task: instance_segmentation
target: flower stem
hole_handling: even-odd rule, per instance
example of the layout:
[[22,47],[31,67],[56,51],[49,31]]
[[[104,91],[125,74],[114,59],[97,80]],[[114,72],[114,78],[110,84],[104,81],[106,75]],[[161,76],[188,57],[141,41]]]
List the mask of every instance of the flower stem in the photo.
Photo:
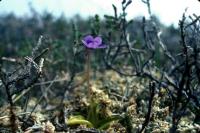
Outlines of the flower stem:
[[90,50],[88,49],[86,49],[86,74],[87,84],[88,94],[88,98],[90,98],[91,92],[90,78]]

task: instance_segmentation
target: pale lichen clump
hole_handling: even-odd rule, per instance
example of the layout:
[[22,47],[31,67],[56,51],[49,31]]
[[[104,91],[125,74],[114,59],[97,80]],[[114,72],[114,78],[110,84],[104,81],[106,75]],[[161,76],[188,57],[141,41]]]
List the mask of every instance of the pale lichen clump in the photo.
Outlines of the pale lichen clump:
[[126,128],[121,125],[122,124],[116,123],[112,123],[114,124],[111,124],[110,128],[109,128],[105,131],[108,133],[127,133]]
[[170,124],[169,123],[165,121],[160,121],[158,118],[156,121],[150,122],[147,128],[147,131],[153,133],[168,133],[169,132]]
[[98,103],[99,107],[100,107],[99,109],[100,115],[103,115],[104,117],[107,116],[111,116],[112,114],[111,109],[110,111],[111,104],[112,102],[110,98],[109,100],[109,96],[102,90],[98,89],[96,85],[92,86],[91,85],[92,94],[90,95],[92,95],[91,99],[92,97],[92,102]]
[[199,133],[200,129],[200,125],[195,123],[191,123],[191,120],[187,119],[189,118],[183,117],[181,120],[179,125],[178,126],[178,130],[177,131],[181,132],[185,132],[196,133],[198,131]]

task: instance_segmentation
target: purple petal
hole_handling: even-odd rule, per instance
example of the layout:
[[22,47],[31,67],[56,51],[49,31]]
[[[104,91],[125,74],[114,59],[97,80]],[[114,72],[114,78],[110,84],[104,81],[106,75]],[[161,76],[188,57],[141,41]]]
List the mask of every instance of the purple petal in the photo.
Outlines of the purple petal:
[[98,48],[104,48],[108,47],[104,44],[100,44],[102,45],[98,46]]
[[84,38],[82,41],[85,46],[86,47],[91,49],[106,48],[107,46],[103,44],[102,43],[102,38],[97,36],[97,37],[94,38],[93,36],[89,35],[88,35],[85,37]]
[[83,40],[87,43],[93,42],[94,40],[94,39],[91,35],[87,35],[86,38],[85,36]]
[[95,42],[92,42],[88,43],[83,40],[82,39],[83,44],[88,48],[94,49],[98,47],[99,46],[93,43]]
[[100,44],[99,43],[94,41],[93,44],[93,48],[95,48],[95,49],[99,47]]
[[93,41],[92,43],[90,43],[86,46],[89,48],[95,49],[97,47],[96,43],[95,45]]
[[82,43],[87,47],[88,47],[88,43],[84,40],[82,40]]
[[100,37],[95,37],[94,40],[94,42],[98,44],[99,45],[103,44],[102,43],[102,38]]

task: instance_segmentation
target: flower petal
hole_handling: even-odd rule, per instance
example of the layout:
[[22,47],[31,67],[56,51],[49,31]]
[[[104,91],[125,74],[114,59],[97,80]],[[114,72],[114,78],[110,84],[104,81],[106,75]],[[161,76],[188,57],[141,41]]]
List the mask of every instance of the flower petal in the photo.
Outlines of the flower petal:
[[95,37],[94,40],[95,43],[97,43],[97,45],[101,45],[102,43],[102,38],[100,37]]
[[94,42],[90,42],[92,43],[88,43],[87,47],[90,48],[95,49],[96,48],[96,44],[95,46]]
[[95,46],[97,45],[94,45],[94,42],[87,43],[86,41],[82,40],[82,43],[86,46],[84,47],[95,49],[93,48],[97,48]]
[[97,47],[99,48],[104,48],[108,47],[104,44],[102,44]]
[[85,46],[86,47],[91,49],[106,48],[107,46],[103,44],[102,43],[102,38],[98,36],[94,38],[93,36],[89,35],[88,34],[85,38],[84,36],[84,40],[83,38],[82,42]]
[[83,40],[87,43],[93,42],[94,40],[93,36],[89,35],[86,36],[86,38],[85,36]]
[[88,43],[84,40],[82,40],[82,43],[87,47],[88,47]]
[[98,48],[100,44],[99,43],[94,41],[93,44],[93,48],[96,49]]

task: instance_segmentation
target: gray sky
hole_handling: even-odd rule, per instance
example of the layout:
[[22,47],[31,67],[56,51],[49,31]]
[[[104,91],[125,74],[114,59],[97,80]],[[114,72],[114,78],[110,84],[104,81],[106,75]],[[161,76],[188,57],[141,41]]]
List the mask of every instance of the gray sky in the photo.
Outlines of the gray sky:
[[[29,15],[29,10],[28,3],[32,2],[32,5],[37,11],[41,13],[46,10],[52,13],[57,16],[61,15],[63,13],[68,17],[72,17],[76,14],[79,14],[84,17],[90,16],[94,16],[96,14],[100,14],[98,15],[103,16],[105,14],[113,14],[112,4],[114,4],[120,9],[121,9],[121,5],[120,4],[122,0],[2,0],[0,3],[0,14],[6,13],[13,12],[17,15],[21,16],[24,15]],[[158,15],[156,16],[160,17],[161,22],[162,22],[168,25],[172,24],[172,23],[176,25],[181,17],[185,9],[188,8],[187,13],[188,14],[197,13],[195,14],[200,15],[200,3],[196,0],[151,0],[151,5],[153,14]],[[132,18],[140,15],[148,17],[147,8],[146,10],[146,5],[141,2],[141,0],[133,0],[133,3],[128,8],[128,18]]]

